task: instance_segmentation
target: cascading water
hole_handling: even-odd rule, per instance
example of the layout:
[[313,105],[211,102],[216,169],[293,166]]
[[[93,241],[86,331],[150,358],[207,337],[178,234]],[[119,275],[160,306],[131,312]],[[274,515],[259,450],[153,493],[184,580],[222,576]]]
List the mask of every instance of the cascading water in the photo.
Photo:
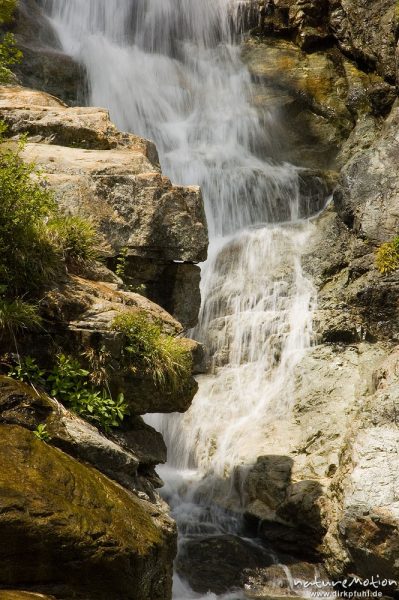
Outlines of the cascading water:
[[[314,290],[301,270],[301,253],[307,242],[310,224],[301,220],[299,170],[290,164],[277,164],[272,158],[278,137],[273,113],[260,114],[251,101],[252,85],[249,72],[241,61],[237,36],[239,3],[226,0],[43,0],[47,13],[59,35],[63,49],[86,67],[89,87],[88,104],[108,107],[117,126],[156,141],[164,173],[178,184],[198,184],[202,187],[210,233],[209,257],[202,270],[202,305],[199,323],[193,335],[207,346],[212,372],[199,378],[200,388],[191,408],[185,415],[157,416],[151,420],[164,434],[169,450],[169,464],[163,471],[167,495],[183,536],[239,530],[239,521],[212,504],[218,480],[226,480],[236,465],[251,463],[261,452],[272,419],[281,418],[289,409],[292,395],[294,370],[310,342]],[[177,577],[174,598],[199,598]]]

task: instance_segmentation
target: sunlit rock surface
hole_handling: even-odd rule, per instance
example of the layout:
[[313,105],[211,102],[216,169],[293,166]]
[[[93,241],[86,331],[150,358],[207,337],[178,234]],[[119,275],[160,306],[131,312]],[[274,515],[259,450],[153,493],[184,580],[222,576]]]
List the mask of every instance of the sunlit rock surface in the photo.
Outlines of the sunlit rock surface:
[[136,286],[144,285],[149,296],[172,312],[185,326],[195,324],[200,303],[199,286],[199,271],[195,264],[206,259],[208,239],[203,205],[200,190],[196,187],[175,186],[161,174],[156,149],[152,143],[133,135],[120,133],[110,121],[108,111],[91,108],[68,108],[55,98],[44,93],[15,87],[1,89],[0,98],[0,116],[9,125],[9,135],[28,134],[28,143],[24,149],[25,160],[35,162],[45,175],[63,211],[69,214],[79,214],[90,218],[104,235],[110,247],[109,259],[113,265],[120,252],[126,253],[126,281]]

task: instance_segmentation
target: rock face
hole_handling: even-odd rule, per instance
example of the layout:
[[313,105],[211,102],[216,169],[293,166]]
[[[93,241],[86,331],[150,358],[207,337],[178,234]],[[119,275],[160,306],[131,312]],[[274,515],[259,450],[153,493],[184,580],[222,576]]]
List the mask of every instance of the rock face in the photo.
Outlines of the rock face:
[[[395,98],[395,89],[377,73],[364,72],[335,47],[307,53],[290,40],[278,39],[249,38],[243,46],[243,58],[256,81],[255,105],[264,110],[272,111],[277,109],[282,113],[281,156],[301,166],[324,169],[335,168],[337,160],[340,167],[346,157],[341,157],[342,145],[357,125],[364,139],[366,127],[373,135],[380,126],[379,115],[388,112]],[[361,143],[366,146],[367,140],[363,139]]]
[[[335,43],[345,54],[366,66],[368,70],[374,70],[393,84],[395,80],[395,43],[397,11],[395,0],[378,0],[371,5],[365,0],[258,0],[247,4],[256,33],[290,37],[303,49],[312,50],[325,44]],[[254,9],[254,3],[258,8],[258,15]]]
[[221,594],[233,588],[242,587],[245,583],[250,571],[254,571],[260,567],[271,566],[273,558],[262,548],[233,535],[221,535],[212,537],[196,538],[186,541],[179,553],[176,566],[178,573],[187,580],[194,591],[203,594],[210,591],[216,594]]
[[[0,460],[0,474],[1,484],[0,501],[1,509],[0,526],[2,543],[0,575],[0,584],[11,588],[22,581],[39,591],[63,593],[65,597],[79,597],[114,598],[162,600],[170,596],[171,569],[175,546],[175,534],[173,522],[163,513],[144,501],[129,493],[93,469],[82,464],[34,437],[32,433],[21,427],[1,425],[2,450]],[[26,561],[15,560],[16,556],[27,556]],[[54,591],[55,580],[60,587]]]
[[54,598],[46,595],[27,592],[23,591],[4,590],[0,592],[0,600],[41,600],[39,599],[46,600],[54,600]]
[[144,491],[148,488],[147,481],[140,479],[139,470],[150,471],[145,467],[166,461],[166,452],[159,441],[157,445],[150,442],[159,434],[145,425],[146,439],[142,444],[140,436],[136,436],[135,422],[124,424],[124,432],[118,432],[115,442],[111,433],[106,436],[95,427],[64,408],[60,403],[42,393],[37,393],[28,385],[6,377],[0,377],[0,422],[9,425],[18,425],[33,431],[41,424],[45,424],[52,445],[57,447],[74,457],[90,464],[125,487],[134,491]]
[[399,104],[396,102],[380,133],[376,138],[370,148],[357,154],[347,163],[342,171],[340,184],[335,193],[335,205],[342,220],[359,235],[375,244],[387,241],[399,230],[399,183],[395,167],[398,163],[399,157],[399,141],[398,137],[399,117]]
[[[297,367],[295,396],[291,416],[270,426],[255,465],[238,475],[239,489],[243,486],[248,523],[255,523],[262,537],[281,552],[293,554],[300,560],[323,560],[331,577],[340,578],[353,574],[365,579],[375,574],[398,581],[398,467],[399,441],[397,424],[399,312],[398,308],[399,272],[383,275],[375,267],[375,253],[379,245],[398,235],[399,223],[398,157],[398,109],[395,90],[396,2],[381,0],[374,2],[335,0],[270,0],[252,3],[247,19],[253,18],[253,34],[243,45],[243,55],[257,84],[256,106],[263,110],[279,105],[288,126],[284,132],[291,161],[310,167],[340,169],[332,203],[314,222],[313,235],[303,259],[303,266],[318,288],[318,305],[314,315],[315,345]],[[397,585],[383,588],[382,594],[397,594]]]
[[341,49],[345,52],[364,63],[370,68],[375,70],[391,82],[395,82],[395,47],[393,41],[395,40],[397,21],[397,6],[394,0],[380,0],[371,5],[363,0],[330,0],[329,14],[330,27]]
[[186,326],[195,325],[200,302],[199,289],[199,268],[194,264],[206,258],[208,238],[203,204],[199,188],[173,186],[169,180],[160,173],[157,154],[153,144],[136,136],[118,132],[110,121],[107,111],[93,108],[68,108],[55,98],[43,93],[15,87],[2,88],[0,95],[0,118],[4,119],[13,135],[28,134],[31,140],[24,149],[24,159],[37,163],[44,173],[49,184],[54,190],[61,209],[70,214],[80,214],[90,218],[104,235],[110,247],[109,258],[110,264],[115,265],[116,257],[125,252],[125,280],[134,286],[145,285],[148,296],[167,308]]
[[[312,168],[334,168],[335,160],[349,134],[355,129],[356,141],[353,145],[367,145],[381,125],[381,116],[386,116],[395,99],[395,1],[389,0],[374,2],[371,11],[369,2],[338,0],[264,0],[247,3],[248,20],[253,23],[252,35],[243,46],[243,57],[258,84],[255,104],[264,110],[273,111],[277,105],[283,118],[281,155],[297,164]],[[338,166],[343,166],[350,152],[344,156],[338,155]]]

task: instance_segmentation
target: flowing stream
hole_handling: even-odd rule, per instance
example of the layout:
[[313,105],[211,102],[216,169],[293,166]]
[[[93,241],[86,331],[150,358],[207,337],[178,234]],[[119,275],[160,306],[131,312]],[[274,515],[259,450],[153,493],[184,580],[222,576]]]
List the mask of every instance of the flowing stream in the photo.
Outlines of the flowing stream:
[[[199,323],[192,335],[207,346],[210,373],[199,377],[199,391],[190,410],[185,415],[151,416],[151,423],[163,432],[169,449],[169,461],[161,473],[166,483],[164,490],[180,529],[180,546],[197,535],[241,532],[240,517],[230,509],[240,501],[231,476],[237,465],[250,465],[260,453],[272,420],[284,418],[292,403],[295,368],[311,342],[311,322],[315,296],[313,287],[301,269],[301,254],[306,245],[311,225],[303,217],[299,169],[289,164],[273,161],[273,151],[279,145],[280,126],[276,112],[254,109],[252,79],[240,56],[240,2],[228,0],[42,0],[65,50],[87,69],[89,91],[88,104],[107,107],[118,127],[156,141],[163,170],[175,183],[201,185],[210,232],[209,258],[202,268],[202,304]],[[216,598],[212,593],[201,597],[176,575],[174,599]],[[219,597],[241,599],[243,591]]]

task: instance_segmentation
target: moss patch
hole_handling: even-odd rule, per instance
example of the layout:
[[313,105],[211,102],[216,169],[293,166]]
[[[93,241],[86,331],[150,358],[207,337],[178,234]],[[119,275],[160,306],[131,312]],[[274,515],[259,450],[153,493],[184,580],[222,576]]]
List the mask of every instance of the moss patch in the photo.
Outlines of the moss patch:
[[33,433],[17,426],[0,426],[1,451],[0,458],[0,537],[2,541],[0,552],[0,585],[11,586],[24,581],[32,585],[60,581],[74,588],[89,587],[96,590],[97,598],[151,598],[151,577],[160,578],[162,569],[169,569],[168,561],[158,562],[164,552],[173,558],[174,544],[173,530],[169,541],[167,530],[152,517],[153,508],[99,473],[35,438]]
[[395,271],[399,268],[399,235],[392,240],[381,245],[378,249],[376,253],[376,265],[379,271],[383,274],[388,274]]

